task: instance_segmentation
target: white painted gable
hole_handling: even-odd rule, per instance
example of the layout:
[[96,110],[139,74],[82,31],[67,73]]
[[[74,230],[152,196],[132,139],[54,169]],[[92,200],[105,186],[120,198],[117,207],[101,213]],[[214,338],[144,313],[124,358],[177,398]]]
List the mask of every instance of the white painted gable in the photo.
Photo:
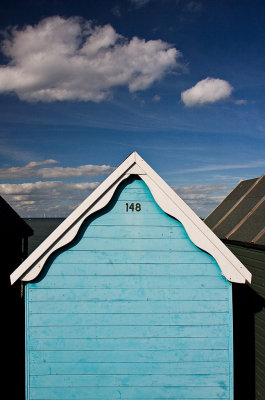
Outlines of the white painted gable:
[[232,282],[245,283],[245,281],[251,282],[251,274],[226,246],[222,242],[191,209],[174,191],[136,152],[132,152],[124,161],[104,182],[89,195],[85,201],[70,214],[38,248],[33,251],[27,259],[11,274],[10,279],[12,284],[19,279],[23,281],[31,281],[37,277],[44,265],[46,260],[54,251],[67,244],[75,237],[83,221],[90,215],[103,208],[108,204],[119,184],[131,174],[138,174],[146,184],[151,192],[155,200],[164,212],[180,221],[183,225],[192,242],[201,249],[207,252],[214,257],[226,279]]

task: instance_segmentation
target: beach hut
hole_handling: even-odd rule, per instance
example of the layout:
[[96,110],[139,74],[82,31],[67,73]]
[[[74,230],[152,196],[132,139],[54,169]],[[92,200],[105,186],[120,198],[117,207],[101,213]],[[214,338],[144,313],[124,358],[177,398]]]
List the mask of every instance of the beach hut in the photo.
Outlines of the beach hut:
[[[247,285],[233,285],[234,310],[235,364],[236,372],[235,376],[236,392],[239,398],[250,398],[261,400],[265,400],[265,277],[265,176],[261,175],[260,177],[241,181],[231,192],[204,221],[213,231],[251,272],[253,277],[251,288]],[[243,388],[241,382],[245,382]]]
[[233,335],[231,282],[244,283],[251,280],[251,275],[247,269],[144,160],[135,151],[67,218],[55,230],[11,275],[11,284],[21,278],[25,284],[26,320],[26,399],[84,399],[89,400],[134,399],[199,399],[218,398],[233,399]]

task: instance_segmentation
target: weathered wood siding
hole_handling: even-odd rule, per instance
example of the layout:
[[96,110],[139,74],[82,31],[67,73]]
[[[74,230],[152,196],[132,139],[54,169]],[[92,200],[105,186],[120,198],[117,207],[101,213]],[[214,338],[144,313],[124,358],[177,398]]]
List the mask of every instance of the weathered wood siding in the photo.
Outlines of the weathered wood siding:
[[[230,249],[248,269],[252,274],[253,280],[251,285],[234,285],[235,317],[234,325],[235,337],[235,364],[236,376],[235,374],[237,399],[241,399],[245,394],[246,398],[252,398],[258,400],[265,400],[265,300],[265,251],[260,249],[251,248],[241,245],[228,243],[227,245]],[[242,380],[247,384],[242,388]],[[247,390],[249,392],[247,397]]]
[[[130,180],[117,194],[106,209],[90,219],[80,232],[74,243],[56,255],[38,280],[26,285],[26,320],[27,400],[59,399],[63,400],[162,399],[233,399],[232,323],[231,284],[221,274],[218,266],[213,258],[193,245],[181,224],[167,215],[158,207],[145,184],[140,180]],[[141,204],[141,211],[126,210],[126,204]]]

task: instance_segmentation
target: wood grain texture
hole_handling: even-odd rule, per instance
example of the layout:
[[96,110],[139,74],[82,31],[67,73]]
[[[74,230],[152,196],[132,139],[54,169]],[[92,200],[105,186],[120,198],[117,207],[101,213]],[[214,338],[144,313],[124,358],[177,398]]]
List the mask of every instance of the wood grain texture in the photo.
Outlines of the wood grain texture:
[[[36,281],[26,285],[27,400],[66,399],[86,400],[139,399],[232,399],[232,363],[231,330],[232,323],[231,304],[231,284],[222,275],[214,259],[191,242],[181,224],[164,213],[154,201],[146,185],[140,179],[129,182],[113,199],[106,209],[86,222],[75,241],[47,262],[42,276]],[[126,211],[126,203],[141,203],[141,211]]]

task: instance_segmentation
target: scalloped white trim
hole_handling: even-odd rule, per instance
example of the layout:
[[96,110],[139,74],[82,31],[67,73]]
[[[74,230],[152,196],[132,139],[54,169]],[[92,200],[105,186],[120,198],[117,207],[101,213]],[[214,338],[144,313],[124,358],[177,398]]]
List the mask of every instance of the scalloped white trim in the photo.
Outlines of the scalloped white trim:
[[18,279],[25,281],[29,281],[35,279],[40,272],[49,256],[56,250],[71,242],[77,234],[83,221],[89,216],[107,205],[111,199],[119,184],[125,179],[132,174],[138,174],[149,188],[155,200],[164,212],[179,220],[183,225],[186,230],[189,237],[194,244],[214,257],[218,264],[224,276],[230,281],[244,284],[247,279],[250,283],[252,275],[236,257],[191,209],[155,171],[135,152],[130,154],[120,166],[75,210],[62,223],[35,251],[10,275],[11,285]]
[[[21,281],[30,281],[34,279],[38,276],[49,256],[57,250],[71,242],[76,236],[82,224],[87,217],[105,207],[109,202],[113,196],[118,186],[122,181],[128,177],[128,175],[125,175],[94,205],[91,209],[80,218],[76,224],[71,227],[56,243],[56,244],[49,249],[45,254],[45,255],[32,265],[30,269],[28,269],[26,273],[22,275]],[[45,240],[52,240],[51,235]],[[17,277],[12,274],[13,280]]]
[[[174,202],[166,196],[164,192],[152,181],[150,179],[146,174],[142,178],[149,188],[156,202],[164,212],[180,221],[184,227],[191,241],[199,248],[205,251],[211,255],[216,260],[222,271],[222,274],[230,281],[240,283],[244,283],[245,279],[239,271],[235,268],[231,270],[231,263],[225,257],[224,253],[221,252],[212,242],[209,237],[202,233],[198,226],[196,226],[192,220],[184,213],[182,209],[178,208]],[[243,268],[242,267],[241,263],[237,263],[237,267],[239,270]],[[238,262],[237,258],[235,256],[235,261]],[[179,198],[180,202],[182,200]]]

